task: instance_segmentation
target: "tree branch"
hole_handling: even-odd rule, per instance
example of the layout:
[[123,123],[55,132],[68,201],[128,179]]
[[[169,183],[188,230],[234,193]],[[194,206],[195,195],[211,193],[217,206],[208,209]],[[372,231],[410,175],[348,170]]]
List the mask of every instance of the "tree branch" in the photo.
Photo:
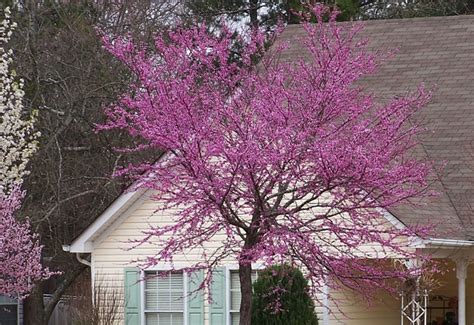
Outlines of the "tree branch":
[[88,267],[83,264],[76,264],[76,268],[74,270],[66,272],[60,284],[56,288],[51,297],[45,306],[44,311],[45,319],[49,319],[55,307],[65,292],[76,278]]

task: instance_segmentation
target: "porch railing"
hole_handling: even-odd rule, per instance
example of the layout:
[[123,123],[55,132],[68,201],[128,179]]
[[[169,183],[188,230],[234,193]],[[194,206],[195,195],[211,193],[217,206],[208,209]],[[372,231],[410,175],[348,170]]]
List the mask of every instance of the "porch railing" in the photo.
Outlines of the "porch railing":
[[401,325],[427,325],[427,318],[428,293],[425,289],[422,294],[415,292],[407,295],[403,292],[401,294]]

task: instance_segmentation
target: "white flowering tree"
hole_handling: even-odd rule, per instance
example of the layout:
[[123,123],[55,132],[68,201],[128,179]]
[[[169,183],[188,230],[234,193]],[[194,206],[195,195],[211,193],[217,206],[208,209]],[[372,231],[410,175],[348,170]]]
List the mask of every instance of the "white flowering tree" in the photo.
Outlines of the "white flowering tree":
[[4,11],[4,18],[0,25],[0,295],[5,295],[16,298],[24,298],[31,290],[35,281],[46,278],[50,275],[49,271],[41,266],[41,248],[37,235],[32,234],[29,223],[27,222],[22,223],[15,219],[15,212],[19,209],[24,193],[21,188],[23,178],[28,172],[26,167],[29,159],[36,149],[38,133],[33,130],[34,114],[25,118],[23,103],[23,81],[15,77],[15,72],[10,67],[13,60],[13,52],[6,48],[16,24],[10,20],[10,11],[7,7]]
[[33,117],[23,119],[24,115],[23,98],[24,94],[23,87],[23,80],[15,78],[15,71],[9,68],[13,60],[13,54],[11,49],[7,49],[6,45],[9,41],[16,23],[11,22],[9,8],[5,8],[5,19],[0,24],[0,134],[0,157],[1,161],[0,170],[0,191],[7,194],[15,187],[21,186],[22,180],[27,173],[26,166],[37,145],[36,140],[37,134],[33,133]]

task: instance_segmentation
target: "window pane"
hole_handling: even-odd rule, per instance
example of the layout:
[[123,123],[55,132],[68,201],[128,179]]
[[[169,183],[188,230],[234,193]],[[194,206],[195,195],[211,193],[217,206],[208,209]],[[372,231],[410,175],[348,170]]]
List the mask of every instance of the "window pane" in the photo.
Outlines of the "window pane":
[[184,287],[183,282],[183,274],[181,273],[174,273],[170,275],[170,289],[173,291],[178,291],[183,292]]
[[17,305],[17,300],[10,298],[6,296],[0,295],[0,305],[5,305],[10,304]]
[[146,313],[145,315],[146,325],[157,325],[158,323],[158,314],[156,313]]
[[161,313],[160,315],[159,313],[159,320],[158,324],[161,325],[173,325],[172,318],[172,314],[165,314]]
[[164,291],[157,291],[157,299],[158,301],[157,306],[157,310],[162,311],[169,311],[170,309],[170,292]]
[[231,289],[239,289],[240,291],[240,282],[239,275],[238,271],[231,271],[230,275],[231,275],[230,281],[230,285]]
[[251,274],[251,279],[253,284],[258,278],[258,273],[255,271],[254,270]]
[[182,313],[146,313],[146,325],[184,325],[184,318]]
[[151,273],[149,273],[147,272],[145,276],[145,289],[147,290],[152,289],[157,289],[158,281],[157,276],[155,272]]
[[156,273],[149,273],[150,276],[146,278],[145,291],[145,308],[148,310],[155,310],[161,312],[179,311],[184,310],[184,292],[183,273],[174,273],[164,276],[160,276]]
[[232,290],[230,294],[231,302],[231,310],[236,311],[237,311],[240,309],[241,295],[240,288],[238,291],[234,290]]
[[[184,323],[184,318],[182,313],[173,313],[172,316],[172,324],[170,325],[183,325]],[[162,325],[161,323],[160,325]]]
[[164,277],[162,276],[161,276],[157,278],[157,289],[160,290],[169,290],[170,286],[169,276]]
[[158,307],[158,292],[155,290],[149,291],[145,290],[145,309],[157,309]]
[[[230,285],[231,289],[240,289],[240,280],[238,271],[234,271],[234,270],[230,272]],[[256,271],[252,271],[251,273],[251,277],[252,283],[256,281],[258,278],[258,272]]]
[[184,301],[183,292],[171,292],[170,303],[170,310],[183,310],[184,308]]
[[240,317],[240,313],[231,313],[231,325],[239,325],[240,321],[239,322]]
[[[240,282],[239,275],[238,271],[231,271],[230,274],[230,310],[235,311],[239,311],[240,309],[241,296],[240,287]],[[253,282],[257,279],[258,275],[256,271],[252,271],[251,275],[252,279],[252,283]]]
[[16,325],[17,323],[17,305],[0,305],[0,324],[3,325]]

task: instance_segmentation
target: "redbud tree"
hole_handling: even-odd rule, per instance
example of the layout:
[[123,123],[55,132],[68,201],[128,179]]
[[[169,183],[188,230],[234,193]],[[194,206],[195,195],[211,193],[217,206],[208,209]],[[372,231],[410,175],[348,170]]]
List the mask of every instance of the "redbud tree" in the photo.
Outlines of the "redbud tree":
[[[251,263],[257,262],[269,265],[285,261],[302,267],[315,295],[321,289],[324,278],[331,278],[330,286],[348,286],[367,294],[377,287],[385,287],[387,279],[404,279],[410,271],[393,270],[383,263],[370,263],[362,247],[369,244],[398,256],[413,257],[405,248],[408,239],[423,230],[382,225],[380,212],[416,196],[425,195],[430,164],[413,158],[411,151],[421,128],[411,119],[429,100],[429,92],[422,88],[380,104],[356,82],[375,71],[384,58],[369,51],[359,36],[360,26],[342,27],[334,22],[337,14],[317,5],[313,10],[317,23],[302,22],[305,33],[298,50],[309,52],[309,59],[286,63],[277,60],[286,46],[277,42],[255,66],[255,58],[262,53],[267,38],[256,29],[235,40],[225,27],[211,34],[203,25],[189,29],[182,27],[156,35],[152,49],[141,45],[126,37],[103,36],[105,47],[129,68],[135,79],[116,104],[106,110],[107,122],[99,128],[126,130],[138,143],[129,151],[167,150],[165,159],[127,166],[120,173],[136,177],[138,186],[155,190],[155,199],[163,203],[163,209],[179,208],[172,225],[149,228],[137,245],[152,242],[157,245],[157,253],[142,262],[143,268],[167,261],[172,265],[174,255],[201,248],[219,234],[226,234],[219,250],[202,253],[202,259],[185,270],[206,269],[203,288],[211,283],[213,270],[225,258],[234,257],[238,260],[242,297],[239,324],[250,324],[251,302]],[[239,59],[235,60],[234,41],[242,44]]]
[[37,236],[32,233],[28,222],[21,223],[15,218],[15,214],[20,207],[24,194],[21,188],[24,176],[28,173],[27,166],[29,159],[36,149],[36,139],[38,135],[33,131],[33,118],[24,118],[25,113],[22,100],[24,95],[23,86],[23,81],[15,77],[15,73],[10,67],[13,60],[13,52],[6,47],[15,27],[15,23],[11,21],[9,8],[5,8],[4,13],[4,18],[0,23],[0,295],[5,295],[14,298],[24,298],[32,289],[35,281],[46,278],[50,275],[49,271],[41,266],[41,248]]
[[0,192],[0,294],[15,298],[21,299],[28,295],[33,288],[36,281],[49,277],[48,269],[44,269],[41,263],[41,255],[42,247],[39,243],[39,239],[37,235],[32,233],[29,222],[19,222],[15,217],[15,213],[20,207],[24,195],[22,191],[15,189],[8,196]]

